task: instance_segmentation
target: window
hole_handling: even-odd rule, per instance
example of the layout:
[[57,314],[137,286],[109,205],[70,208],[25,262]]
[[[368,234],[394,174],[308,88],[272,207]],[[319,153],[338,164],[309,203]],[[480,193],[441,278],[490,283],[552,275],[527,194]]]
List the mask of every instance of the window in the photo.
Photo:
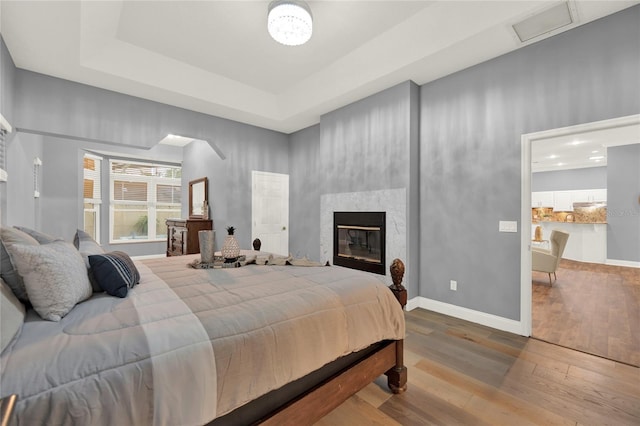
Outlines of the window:
[[157,241],[166,238],[166,232],[165,219],[181,216],[181,166],[165,165],[119,160],[110,160],[110,242],[145,241]]
[[85,154],[83,160],[83,188],[84,210],[84,231],[91,235],[94,240],[100,243],[100,207],[102,203],[101,180],[101,172],[102,158],[89,154]]

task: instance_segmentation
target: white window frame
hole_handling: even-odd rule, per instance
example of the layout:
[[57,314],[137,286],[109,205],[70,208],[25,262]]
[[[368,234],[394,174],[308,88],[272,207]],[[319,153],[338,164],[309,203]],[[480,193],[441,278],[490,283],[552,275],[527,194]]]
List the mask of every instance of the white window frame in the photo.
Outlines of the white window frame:
[[[156,189],[158,185],[169,185],[176,186],[177,182],[181,187],[181,178],[168,178],[152,176],[140,176],[134,175],[113,173],[113,163],[122,163],[135,164],[150,167],[183,167],[178,164],[162,164],[135,160],[123,159],[109,159],[109,244],[126,244],[137,243],[160,242],[165,241],[165,237],[157,237],[155,224],[157,217],[157,193]],[[122,239],[113,239],[115,205],[141,205],[141,211],[146,211],[149,225],[147,226],[148,238],[144,239],[120,240]],[[147,183],[147,201],[118,200],[114,200],[114,181],[123,180],[133,182],[140,182]],[[160,203],[163,205],[170,205],[181,209],[181,203]]]
[[[83,159],[88,158],[100,163],[99,171],[95,171],[98,175],[96,179],[93,179],[95,184],[96,182],[100,188],[99,189],[100,198],[84,198],[83,196],[83,229],[85,229],[84,216],[85,212],[91,212],[95,214],[95,240],[99,245],[101,241],[101,220],[102,190],[102,172],[104,164],[103,157],[88,153],[84,153]],[[90,203],[94,205],[93,209],[84,207],[85,203]],[[85,173],[84,164],[83,160],[83,184],[84,186],[84,181],[87,177]]]

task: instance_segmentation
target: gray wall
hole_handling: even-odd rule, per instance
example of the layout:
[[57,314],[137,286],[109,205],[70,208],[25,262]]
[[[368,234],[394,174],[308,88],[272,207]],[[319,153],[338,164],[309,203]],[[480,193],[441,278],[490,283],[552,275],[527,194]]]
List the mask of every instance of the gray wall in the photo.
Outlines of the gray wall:
[[0,34],[0,113],[8,120],[10,124],[13,124],[13,110],[14,98],[15,76],[16,69],[12,58],[8,51],[5,42]]
[[[520,320],[520,234],[498,232],[498,220],[519,220],[521,197],[521,134],[640,113],[640,7],[636,7],[588,24],[425,85],[421,89],[421,165],[420,295],[431,299],[515,320]],[[449,290],[449,279],[458,280],[458,291]],[[530,232],[528,224],[520,224],[519,231]]]
[[612,147],[607,148],[608,173],[607,177],[609,184],[607,194],[607,259],[640,262],[640,144]]
[[16,77],[16,93],[20,94],[15,105],[15,126],[23,131],[61,136],[70,139],[74,138],[111,144],[147,148],[154,146],[169,133],[207,141],[225,156],[235,153],[243,153],[238,146],[238,141],[288,143],[287,135],[245,124],[126,95],[20,69]]
[[531,186],[531,191],[551,191],[574,190],[597,189],[607,188],[607,166],[603,167],[594,167],[556,171],[532,173]]
[[324,190],[325,175],[322,171],[322,166],[319,152],[320,148],[320,125],[315,125],[290,135],[290,146],[289,150],[290,162],[290,251],[297,256],[306,256],[311,259],[320,260],[320,197]]
[[[7,166],[8,182],[0,185],[6,186],[6,207],[2,215],[4,224],[25,226],[40,229],[42,214],[42,198],[34,198],[33,162],[36,157],[43,159],[43,137],[39,135],[32,135],[14,132],[7,146]],[[42,189],[45,179],[44,174],[42,173],[39,184]],[[41,189],[41,196],[45,192]]]
[[[0,33],[0,112],[5,119],[11,124],[13,124],[13,109],[14,97],[15,75],[15,66],[2,37]],[[7,189],[8,184],[5,182],[0,182],[0,224],[7,224],[6,214],[7,208]],[[8,145],[14,136],[14,132],[7,135],[5,139]]]
[[[419,218],[418,211],[418,106],[419,88],[412,82],[405,82],[322,116],[319,126],[314,126],[292,135],[290,153],[291,179],[293,183],[292,204],[293,217],[290,248],[292,252],[316,256],[319,250],[320,197],[325,194],[406,188],[408,196],[407,222],[417,228]],[[407,265],[409,269],[407,287],[411,297],[418,295],[418,247],[417,234],[411,230],[407,236]]]

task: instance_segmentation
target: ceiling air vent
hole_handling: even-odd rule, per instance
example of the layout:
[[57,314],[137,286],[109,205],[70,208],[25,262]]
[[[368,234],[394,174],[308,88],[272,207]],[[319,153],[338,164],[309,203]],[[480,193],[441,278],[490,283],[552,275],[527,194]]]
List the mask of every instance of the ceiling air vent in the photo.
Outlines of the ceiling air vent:
[[537,37],[548,33],[573,23],[572,17],[569,8],[568,3],[564,2],[541,12],[522,21],[512,25],[512,27],[522,43]]

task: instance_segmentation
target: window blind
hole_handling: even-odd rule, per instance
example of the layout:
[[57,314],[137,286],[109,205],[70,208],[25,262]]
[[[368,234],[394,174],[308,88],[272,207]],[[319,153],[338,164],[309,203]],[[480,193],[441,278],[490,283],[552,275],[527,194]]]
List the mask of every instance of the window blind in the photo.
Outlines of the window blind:
[[88,154],[85,154],[83,160],[83,175],[84,179],[83,192],[83,196],[86,202],[100,203],[102,201],[101,188],[101,170],[102,158]]

